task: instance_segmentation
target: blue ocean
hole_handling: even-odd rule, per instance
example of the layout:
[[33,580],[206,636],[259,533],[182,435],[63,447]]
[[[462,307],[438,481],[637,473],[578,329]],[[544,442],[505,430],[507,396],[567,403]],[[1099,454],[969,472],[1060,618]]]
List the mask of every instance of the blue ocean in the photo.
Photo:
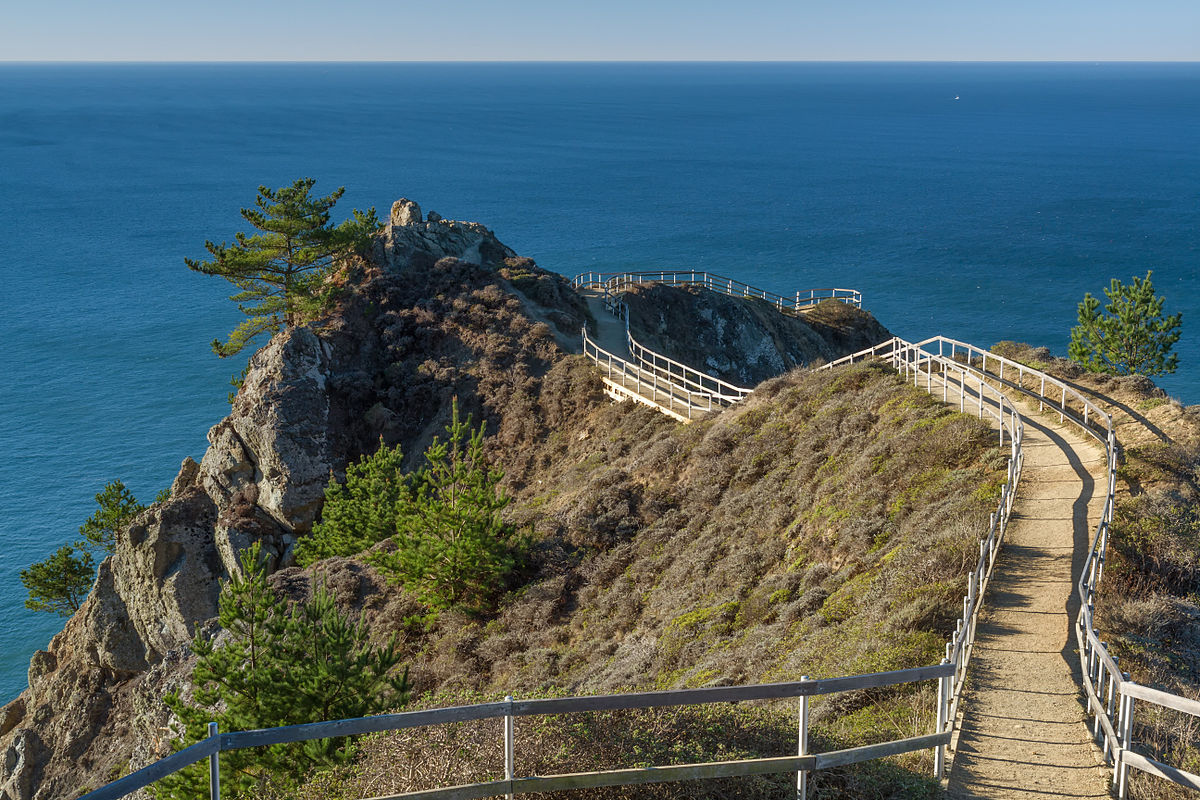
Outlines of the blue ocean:
[[259,185],[282,186],[312,175],[321,194],[346,186],[338,211],[375,206],[382,215],[402,195],[449,218],[482,221],[515,250],[564,275],[590,270],[699,268],[785,294],[810,287],[856,287],[885,326],[908,339],[943,334],[985,345],[1012,338],[1064,351],[1082,294],[1149,271],[1169,310],[1185,314],[1179,371],[1159,384],[1187,404],[1200,402],[1200,64],[456,64],[0,65],[0,338],[8,348],[0,401],[0,703],[24,688],[29,656],[61,628],[61,618],[25,610],[18,571],[73,539],[106,482],[120,477],[145,503],[170,484],[184,456],[201,457],[207,430],[227,411],[228,378],[245,363],[216,359],[208,345],[238,323],[228,283],[189,272],[182,259],[203,256],[205,239],[231,240]]

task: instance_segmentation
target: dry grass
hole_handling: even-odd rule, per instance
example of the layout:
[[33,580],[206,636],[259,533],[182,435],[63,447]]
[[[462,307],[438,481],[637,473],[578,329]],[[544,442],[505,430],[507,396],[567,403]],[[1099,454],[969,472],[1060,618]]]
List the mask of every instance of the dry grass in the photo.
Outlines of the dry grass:
[[[640,406],[570,401],[560,406],[559,428],[527,444],[519,455],[498,447],[497,456],[517,465],[511,519],[533,534],[536,543],[521,587],[492,618],[421,617],[409,598],[359,577],[348,595],[358,607],[368,607],[378,631],[400,630],[418,689],[439,692],[443,705],[466,692],[523,697],[756,682],[851,674],[937,663],[956,614],[1006,462],[986,425],[946,409],[881,366],[863,364],[823,373],[793,372],[762,385],[746,404],[685,427]],[[526,772],[617,767],[640,753],[655,763],[788,753],[794,745],[794,709],[720,707],[565,718],[521,727]],[[470,781],[494,771],[495,732],[466,727],[380,738],[364,746],[363,772],[329,777],[374,793],[377,780],[404,775],[409,788],[451,781]],[[930,686],[845,694],[814,705],[815,748],[830,749],[926,733],[933,727]],[[917,754],[819,776],[818,797],[909,797],[928,791],[928,754]],[[604,797],[742,797],[777,791],[791,779],[742,781],[592,793]],[[557,406],[551,386],[573,393],[569,380],[587,377],[574,356],[560,360],[542,378],[536,413]]]
[[[776,702],[567,714],[514,720],[515,775],[546,775],[787,755],[796,752],[796,704]],[[488,721],[450,724],[374,736],[362,743],[362,757],[354,767],[320,775],[305,790],[331,800],[391,795],[402,792],[496,780],[503,778],[502,721]],[[890,798],[932,798],[941,795],[935,781],[921,776],[931,770],[920,753],[855,767],[827,770],[810,776],[810,798],[851,797],[867,800]],[[676,783],[652,784],[529,795],[534,798],[597,798],[629,800],[700,798],[759,798],[773,800],[795,789],[795,773]],[[817,727],[810,734],[810,749],[821,752],[862,743],[844,728]],[[439,706],[496,700],[500,697],[458,693],[428,697],[421,705]],[[902,735],[915,735],[903,721],[898,724]],[[872,721],[877,724],[899,721],[880,718]]]

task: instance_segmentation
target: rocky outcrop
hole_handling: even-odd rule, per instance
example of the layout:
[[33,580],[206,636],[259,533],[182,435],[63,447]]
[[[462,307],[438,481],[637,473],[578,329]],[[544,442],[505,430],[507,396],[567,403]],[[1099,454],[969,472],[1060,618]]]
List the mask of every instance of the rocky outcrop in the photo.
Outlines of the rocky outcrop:
[[[77,796],[83,787],[101,785],[121,770],[138,767],[170,752],[162,694],[183,685],[190,668],[189,643],[214,625],[221,581],[238,568],[237,553],[258,541],[276,569],[291,565],[296,541],[310,531],[331,476],[343,475],[347,462],[387,441],[417,454],[446,421],[451,396],[514,443],[546,432],[526,423],[516,428],[505,422],[508,407],[538,392],[539,381],[560,354],[551,325],[576,335],[586,316],[581,302],[555,310],[550,323],[531,320],[500,269],[515,255],[483,225],[423,217],[417,204],[402,199],[378,239],[376,264],[366,264],[339,312],[317,323],[281,332],[250,359],[249,369],[229,415],[209,430],[209,448],[199,463],[185,459],[166,499],[149,507],[118,537],[114,554],[100,565],[92,594],[57,636],[31,659],[28,690],[0,711],[0,800],[45,800]],[[521,274],[566,287],[565,280],[521,259]]]
[[490,229],[478,223],[447,220],[431,210],[424,218],[420,206],[414,201],[402,197],[393,204],[388,222],[376,250],[376,260],[392,269],[423,268],[442,258],[456,258],[490,267],[498,266],[507,258],[515,257],[516,253],[499,241]]
[[698,287],[650,284],[633,287],[624,297],[630,309],[630,331],[641,344],[661,354],[739,386],[750,387],[796,367],[826,361],[876,345],[892,336],[871,314],[838,301],[826,301],[798,316],[783,314],[764,301],[738,299]]

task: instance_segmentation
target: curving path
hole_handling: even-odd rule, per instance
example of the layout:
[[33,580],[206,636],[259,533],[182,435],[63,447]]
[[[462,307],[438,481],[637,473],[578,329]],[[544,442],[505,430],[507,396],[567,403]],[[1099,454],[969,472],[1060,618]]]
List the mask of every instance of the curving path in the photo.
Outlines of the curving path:
[[[1024,467],[1004,545],[984,597],[954,741],[947,790],[950,798],[1109,798],[1110,770],[1105,766],[1086,722],[1073,624],[1079,609],[1074,588],[1089,553],[1091,536],[1102,513],[1106,496],[1107,460],[1104,450],[1072,424],[1059,422],[1058,416],[1018,402],[1017,409],[1024,422]],[[596,337],[612,353],[627,354],[623,325],[606,313],[599,293],[584,293],[600,325]],[[996,405],[986,395],[981,402],[979,387],[961,386],[946,378],[947,394],[974,396],[968,405]]]
[[1081,698],[1078,658],[1072,624],[1078,610],[1074,587],[1104,502],[1107,458],[1094,441],[1071,427],[1058,425],[1056,418],[1020,408],[1025,422],[1024,471],[1003,549],[983,603],[961,724],[948,786],[951,798],[1109,798],[1110,772],[1102,764],[1087,727]]

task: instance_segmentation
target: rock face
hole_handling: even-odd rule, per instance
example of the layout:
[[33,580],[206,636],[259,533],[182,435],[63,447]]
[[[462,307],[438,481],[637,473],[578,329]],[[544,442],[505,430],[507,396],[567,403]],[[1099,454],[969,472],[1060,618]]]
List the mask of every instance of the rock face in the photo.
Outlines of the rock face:
[[[31,659],[28,690],[0,711],[0,800],[54,800],[77,795],[170,753],[170,727],[162,695],[185,686],[193,663],[188,645],[198,635],[214,635],[220,582],[238,569],[237,553],[259,541],[282,583],[299,581],[293,555],[295,543],[312,529],[330,477],[343,478],[347,464],[384,443],[401,445],[410,465],[449,420],[451,400],[488,427],[487,446],[504,470],[511,490],[535,489],[551,451],[571,446],[561,432],[583,413],[605,405],[597,372],[581,358],[566,358],[561,343],[576,342],[589,313],[565,279],[518,258],[481,224],[446,221],[401,199],[377,241],[373,263],[355,265],[356,279],[335,315],[279,334],[254,355],[229,415],[209,430],[209,448],[200,462],[184,460],[167,499],[154,503],[118,536],[114,553],[100,565],[91,595],[58,635]],[[703,319],[726,337],[730,364],[747,361],[749,323],[705,295],[674,306],[648,305],[641,316],[653,322],[652,312],[683,315],[666,324],[705,335]],[[575,526],[591,529],[582,547],[628,535],[603,520],[635,502],[623,488],[615,487],[610,510],[588,509]],[[340,579],[354,596],[384,590],[345,564]],[[400,621],[415,610],[397,607],[389,611]],[[763,367],[779,373],[781,364],[768,358]],[[865,335],[851,324],[847,341]],[[651,424],[668,425],[651,414]]]
[[517,254],[497,240],[492,231],[479,223],[446,220],[433,211],[423,218],[421,208],[416,202],[403,198],[393,204],[388,222],[379,241],[375,255],[377,261],[393,269],[423,268],[442,258],[452,257],[487,266],[498,266],[507,258],[514,258]]
[[630,308],[630,331],[641,344],[668,357],[740,386],[750,387],[793,368],[831,360],[890,339],[892,335],[869,314],[839,301],[827,301],[800,315],[788,316],[763,301],[736,299],[701,288],[651,284],[636,287],[624,296]]
[[[443,221],[436,213],[423,222],[418,204],[403,199],[394,206],[389,224],[379,236],[375,264],[362,266],[362,279],[338,313],[321,322],[281,332],[251,358],[248,373],[228,416],[209,431],[209,447],[200,463],[185,459],[168,498],[149,507],[119,536],[113,555],[101,564],[90,596],[57,636],[31,659],[28,690],[0,711],[0,800],[47,800],[78,795],[82,787],[105,784],[117,770],[139,767],[169,753],[168,718],[160,698],[188,675],[190,640],[213,629],[221,580],[237,569],[237,552],[258,541],[277,569],[291,565],[296,540],[310,531],[331,475],[343,475],[347,462],[376,447],[382,438],[418,455],[447,419],[450,397],[463,396],[464,411],[495,421],[512,398],[536,386],[557,352],[551,327],[528,319],[498,268],[515,255],[481,224]],[[564,331],[577,335],[585,314],[582,303],[559,310]],[[567,283],[525,261],[521,268],[551,282]],[[545,435],[531,428],[510,435]]]

